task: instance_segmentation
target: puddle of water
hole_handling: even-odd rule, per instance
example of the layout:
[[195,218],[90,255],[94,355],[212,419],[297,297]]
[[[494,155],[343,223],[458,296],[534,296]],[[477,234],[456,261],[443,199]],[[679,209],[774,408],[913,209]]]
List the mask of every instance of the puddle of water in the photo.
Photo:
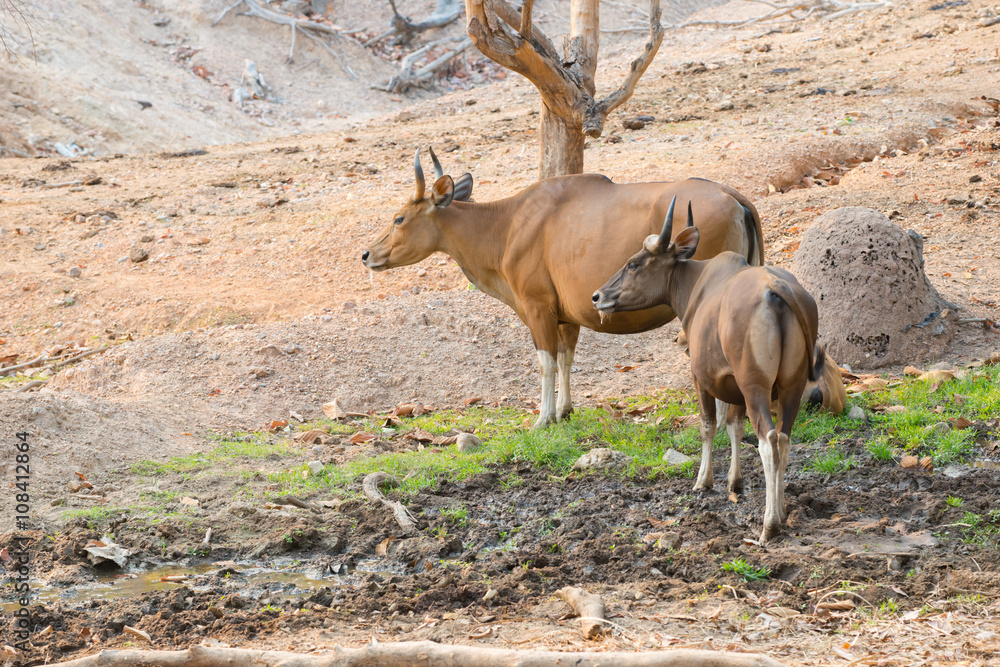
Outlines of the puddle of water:
[[[30,583],[32,604],[39,603],[49,604],[59,602],[77,604],[91,601],[135,597],[151,591],[171,591],[180,586],[186,586],[193,590],[207,590],[209,582],[199,581],[198,577],[220,571],[221,566],[205,563],[191,566],[165,565],[142,571],[99,571],[95,581],[68,587],[47,586],[37,581]],[[319,574],[318,568],[308,568],[304,571],[291,569],[296,566],[279,564],[268,568],[237,563],[238,574],[231,575],[233,583],[242,589],[261,586],[268,590],[271,595],[277,594],[283,597],[306,597],[322,586],[354,585],[357,574],[391,571],[381,559],[360,560],[344,574]],[[4,601],[0,606],[6,614],[20,608],[15,602]],[[189,577],[183,580],[163,581],[164,577]],[[122,573],[136,576],[122,578]]]

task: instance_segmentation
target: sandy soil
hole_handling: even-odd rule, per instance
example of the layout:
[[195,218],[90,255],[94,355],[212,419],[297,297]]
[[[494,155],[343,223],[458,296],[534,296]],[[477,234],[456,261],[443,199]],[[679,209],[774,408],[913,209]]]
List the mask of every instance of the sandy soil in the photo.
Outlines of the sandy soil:
[[[212,433],[258,429],[293,412],[317,415],[322,403],[338,396],[350,410],[381,409],[410,399],[459,406],[464,397],[537,401],[537,368],[526,330],[504,306],[475,291],[448,257],[373,276],[360,264],[359,254],[411,193],[413,153],[418,145],[435,144],[449,172],[472,171],[479,202],[508,195],[533,182],[537,160],[537,94],[514,75],[491,86],[401,102],[351,98],[356,107],[326,114],[355,118],[393,111],[368,121],[324,118],[265,128],[225,103],[221,88],[173,65],[162,45],[138,46],[108,32],[108,63],[122,70],[122,106],[150,90],[135,82],[149,79],[120,65],[136,49],[154,50],[166,75],[142,84],[190,100],[204,96],[220,116],[219,128],[204,134],[206,110],[157,120],[155,131],[143,128],[138,105],[106,121],[105,142],[95,146],[153,148],[158,152],[116,156],[0,160],[0,355],[22,360],[69,346],[114,346],[57,374],[39,392],[0,391],[0,439],[26,426],[36,432],[35,489],[47,499],[60,491],[76,470],[105,481],[126,494],[135,482],[124,464],[209,448]],[[924,235],[927,275],[964,317],[994,319],[1000,301],[1000,118],[981,97],[998,97],[1000,25],[981,26],[998,11],[980,0],[938,8],[934,2],[899,2],[894,7],[773,30],[768,26],[669,33],[634,98],[608,122],[619,142],[589,140],[585,162],[616,181],[674,180],[693,175],[728,183],[753,199],[761,213],[769,262],[789,265],[801,234],[822,211],[863,204]],[[485,591],[482,569],[464,567],[444,596],[411,601],[433,583],[408,575],[392,583],[410,621],[373,621],[375,611],[388,615],[365,589],[338,589],[346,597],[308,622],[316,631],[250,610],[219,636],[303,647],[362,641],[374,632],[464,639],[459,621],[491,615],[504,619],[489,641],[515,646],[516,637],[538,631],[537,644],[574,646],[565,621],[511,621],[559,616],[555,583],[593,583],[623,611],[642,640],[631,647],[701,644],[703,621],[719,623],[715,648],[739,642],[760,619],[731,629],[722,621],[750,608],[736,580],[712,582],[704,577],[712,550],[702,547],[721,538],[725,550],[750,548],[732,527],[752,503],[733,510],[721,496],[669,505],[687,492],[687,481],[657,481],[646,487],[585,480],[552,503],[593,496],[605,517],[560,548],[580,554],[533,575],[531,545],[492,555],[505,591],[495,605],[499,612],[474,606]],[[846,536],[885,516],[890,522],[869,531],[909,541],[928,530],[929,505],[959,491],[985,507],[996,471],[968,472],[955,479],[911,480],[890,469],[859,472],[858,499],[841,488],[813,488],[804,476],[789,493],[809,522],[809,534],[772,552],[752,552],[777,567],[803,561],[825,570],[813,581],[803,567],[773,602],[779,608],[812,600],[807,592],[855,576],[883,577],[885,563],[847,562]],[[676,326],[634,337],[583,335],[575,364],[575,400],[585,403],[687,384],[685,358],[671,342]],[[237,81],[243,62],[211,40],[246,39],[275,64],[285,57],[284,33],[234,17],[217,38],[207,26],[218,7],[192,3],[189,14],[172,14],[169,31],[186,30],[210,69]],[[927,602],[948,587],[997,593],[995,550],[988,561],[951,543],[930,549],[914,582],[904,572],[885,575],[906,594]],[[686,507],[713,526],[683,533],[694,547],[668,566],[646,546],[629,552],[622,569],[606,568],[609,542],[618,526],[649,532],[616,498],[656,516]],[[312,558],[334,552],[369,554],[385,535],[384,518],[358,505],[323,517],[336,521],[372,521],[364,542],[297,546]],[[158,617],[184,644],[215,626],[181,614],[163,619],[158,597],[119,612],[112,602],[100,613]],[[759,629],[751,644],[804,664],[821,664],[827,657],[800,655],[808,628],[783,650],[787,618]],[[961,364],[997,351],[997,335],[968,324],[941,360]],[[628,36],[608,44],[598,82],[614,86],[642,44]],[[164,31],[149,22],[156,9],[127,6],[120,33],[155,40]],[[496,487],[483,481],[443,493],[494,508],[517,498],[488,499]],[[960,625],[964,652],[953,660],[985,660],[978,625]],[[871,505],[885,491],[873,481],[900,483],[914,496],[893,506]],[[104,69],[85,70],[69,96],[110,94],[87,82],[101,78]],[[332,61],[303,69],[303,82],[338,77]],[[28,110],[51,144],[59,114]],[[42,100],[45,77],[1,91],[9,103],[18,88]],[[60,632],[78,633],[83,613],[61,608]],[[622,130],[621,118],[641,112],[657,120],[639,131]],[[717,18],[746,15],[748,5],[731,5],[704,13]],[[837,172],[839,185],[809,186],[819,170]],[[204,155],[165,157],[157,151],[202,146]],[[59,557],[85,577],[78,548]],[[49,659],[93,645],[68,639]],[[194,593],[191,614],[223,588]],[[289,94],[289,109],[306,109],[315,99]],[[232,538],[221,557],[250,557]],[[79,28],[96,35],[98,4]],[[636,612],[635,593],[655,601],[652,611]],[[103,630],[100,647],[122,641],[117,629]],[[72,527],[73,545],[91,536],[83,525]],[[180,558],[195,529],[175,539]],[[268,543],[261,528],[238,535]],[[812,541],[842,551],[824,557]],[[940,658],[949,641],[926,645]],[[149,254],[136,264],[128,258],[137,247]],[[59,508],[44,510],[59,530]],[[549,516],[547,504],[531,510],[533,517]],[[845,632],[850,620],[821,630]],[[151,555],[158,546],[131,544]]]

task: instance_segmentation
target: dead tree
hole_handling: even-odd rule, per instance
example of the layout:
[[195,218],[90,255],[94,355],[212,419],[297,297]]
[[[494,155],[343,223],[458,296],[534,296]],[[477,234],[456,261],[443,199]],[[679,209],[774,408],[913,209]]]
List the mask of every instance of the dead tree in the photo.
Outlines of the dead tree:
[[461,6],[458,0],[438,0],[435,10],[424,20],[416,23],[412,22],[409,18],[401,15],[398,11],[394,0],[389,0],[394,16],[389,30],[366,42],[365,47],[393,35],[399,35],[394,42],[404,45],[409,43],[416,34],[430,29],[443,27],[456,20],[461,15]]
[[661,24],[659,0],[650,0],[649,19],[649,39],[642,54],[632,62],[631,71],[619,88],[600,100],[596,99],[595,76],[599,43],[599,0],[571,0],[570,33],[564,40],[561,56],[550,40],[533,24],[531,19],[533,0],[524,0],[520,13],[504,0],[465,0],[469,36],[482,53],[499,64],[528,78],[537,88],[542,98],[539,178],[567,174],[582,173],[584,164],[584,136],[600,137],[608,114],[631,97],[638,81],[652,61],[663,39],[664,30]]

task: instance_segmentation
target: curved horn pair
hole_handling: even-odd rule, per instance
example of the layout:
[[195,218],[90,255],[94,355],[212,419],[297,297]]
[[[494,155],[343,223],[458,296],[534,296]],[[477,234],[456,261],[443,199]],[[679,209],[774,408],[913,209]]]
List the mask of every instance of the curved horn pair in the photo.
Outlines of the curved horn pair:
[[[647,249],[655,254],[659,254],[668,248],[671,242],[672,230],[672,223],[677,197],[675,194],[670,204],[660,235],[657,237],[651,237],[646,245]],[[687,227],[694,227],[693,220],[692,204],[689,200],[687,216]]]
[[[422,200],[424,196],[426,185],[425,179],[420,160],[420,148],[418,147],[415,158],[415,172],[416,188],[413,197],[413,202],[418,202]],[[433,162],[436,174],[436,178],[440,178],[444,175],[442,167],[432,148],[428,147]]]

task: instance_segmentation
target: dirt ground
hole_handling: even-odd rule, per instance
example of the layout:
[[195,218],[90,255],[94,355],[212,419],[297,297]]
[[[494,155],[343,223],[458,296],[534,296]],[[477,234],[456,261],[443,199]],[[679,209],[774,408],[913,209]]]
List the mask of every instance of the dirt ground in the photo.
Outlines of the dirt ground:
[[[390,101],[365,93],[347,118],[256,127],[217,100],[220,127],[177,140],[206,123],[198,114],[141,128],[138,107],[116,117],[98,156],[0,160],[0,356],[24,362],[46,351],[110,343],[111,349],[58,372],[37,392],[0,391],[0,437],[7,444],[25,427],[33,432],[33,492],[38,508],[37,570],[53,585],[98,578],[81,553],[94,531],[40,501],[62,496],[75,470],[106,487],[109,500],[126,505],[148,482],[129,473],[129,463],[209,449],[218,433],[259,430],[270,420],[319,416],[322,403],[339,397],[347,410],[379,410],[414,399],[440,406],[461,406],[463,399],[538,401],[538,372],[527,332],[510,310],[473,289],[452,260],[438,254],[414,266],[374,276],[361,265],[360,254],[413,190],[413,151],[432,143],[450,173],[472,172],[478,202],[508,196],[536,179],[538,100],[530,84],[514,75],[488,86]],[[388,557],[373,565],[375,549],[393,531],[387,516],[355,500],[311,512],[230,506],[233,488],[199,489],[202,513],[194,522],[166,523],[156,534],[120,536],[144,566],[238,561],[228,577],[214,566],[188,582],[122,599],[48,601],[34,616],[55,631],[29,660],[58,660],[130,641],[122,626],[142,628],[164,649],[212,640],[233,645],[305,650],[362,642],[425,638],[496,646],[620,650],[699,646],[766,652],[790,664],[987,664],[1000,648],[996,618],[1000,579],[996,549],[966,544],[941,530],[963,514],[943,503],[948,494],[964,498],[971,512],[996,507],[997,471],[968,469],[955,477],[918,474],[875,462],[830,484],[801,472],[801,452],[789,464],[790,534],[773,546],[749,545],[747,519],[760,513],[760,467],[745,447],[749,494],[735,507],[722,494],[692,498],[687,478],[640,482],[589,476],[552,484],[541,470],[505,469],[417,497],[417,507],[469,506],[469,525],[390,544]],[[963,318],[995,320],[1000,299],[1000,116],[984,99],[1000,95],[1000,24],[988,25],[1000,8],[980,0],[945,3],[907,1],[826,21],[670,32],[631,101],[610,119],[605,137],[587,142],[586,166],[619,182],[703,177],[729,184],[752,198],[762,215],[768,261],[789,266],[801,235],[820,213],[842,206],[869,206],[923,235],[927,274],[944,298],[960,306]],[[586,404],[688,384],[686,357],[671,343],[677,324],[644,335],[617,337],[582,332],[574,376],[575,401]],[[552,592],[565,585],[585,585],[604,596],[617,631],[600,643],[584,643]],[[844,580],[861,583],[832,597],[876,609],[891,599],[903,615],[931,605],[942,612],[931,621],[904,622],[850,612],[808,613]],[[937,362],[960,365],[998,352],[997,335],[971,322]],[[597,82],[606,88],[621,80],[642,43],[636,35],[609,38]],[[747,583],[717,568],[723,554],[770,566],[778,581]],[[667,520],[682,542],[668,554],[641,540],[652,530],[648,518]],[[287,32],[263,32],[236,18],[276,63],[285,56]],[[193,3],[189,14],[171,19],[206,38],[217,7]],[[255,567],[293,571],[291,598],[252,578]],[[193,101],[209,83],[185,73],[169,92]],[[729,20],[761,9],[734,2],[700,15]],[[624,130],[620,120],[638,113],[656,118],[642,130]],[[237,82],[243,60],[219,52],[227,73]],[[304,593],[295,587],[334,574],[338,583]],[[217,533],[209,555],[196,553],[209,524]],[[109,46],[111,65],[132,53],[125,43]],[[247,462],[248,485],[264,487],[262,472]],[[316,100],[289,95],[289,114]],[[5,494],[0,531],[14,528]],[[302,76],[337,75],[329,61]],[[205,148],[205,154],[168,157],[181,148]],[[506,489],[496,481],[513,475],[524,484]],[[180,475],[165,482],[173,489],[190,483]],[[128,259],[139,248],[149,256],[139,264]]]

